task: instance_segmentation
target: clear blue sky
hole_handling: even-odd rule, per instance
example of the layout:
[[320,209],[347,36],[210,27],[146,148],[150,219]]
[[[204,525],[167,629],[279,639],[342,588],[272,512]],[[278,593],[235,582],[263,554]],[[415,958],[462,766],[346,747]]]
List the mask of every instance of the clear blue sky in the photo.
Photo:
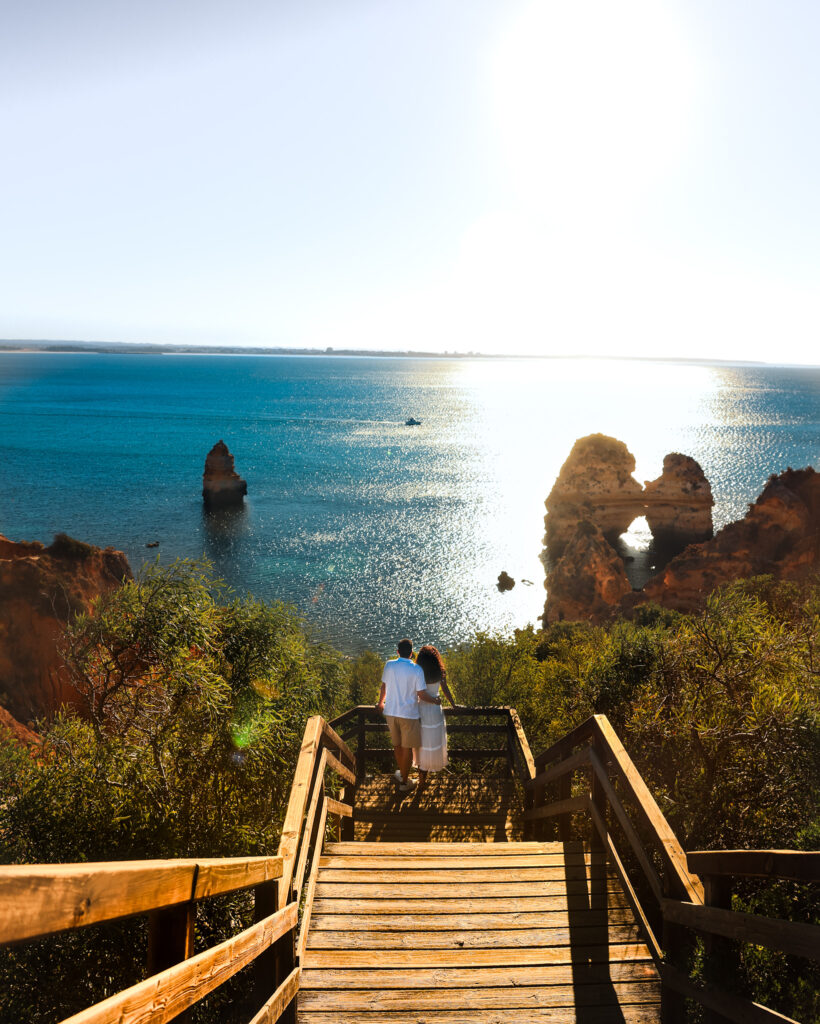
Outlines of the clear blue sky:
[[568,354],[674,355],[820,363],[820,3],[810,0],[256,0],[4,0],[0,5],[0,337]]

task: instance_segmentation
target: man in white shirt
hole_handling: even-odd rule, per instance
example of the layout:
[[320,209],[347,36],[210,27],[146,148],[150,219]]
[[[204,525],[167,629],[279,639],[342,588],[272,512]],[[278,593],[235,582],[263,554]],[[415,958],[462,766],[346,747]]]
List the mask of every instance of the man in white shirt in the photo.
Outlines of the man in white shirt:
[[420,715],[418,701],[441,704],[441,697],[433,698],[427,693],[424,672],[412,661],[412,642],[408,639],[403,639],[398,643],[397,658],[386,662],[383,671],[379,701],[375,707],[385,715],[392,741],[398,770],[396,774],[400,792],[409,792],[416,782],[408,779],[413,748],[421,748]]

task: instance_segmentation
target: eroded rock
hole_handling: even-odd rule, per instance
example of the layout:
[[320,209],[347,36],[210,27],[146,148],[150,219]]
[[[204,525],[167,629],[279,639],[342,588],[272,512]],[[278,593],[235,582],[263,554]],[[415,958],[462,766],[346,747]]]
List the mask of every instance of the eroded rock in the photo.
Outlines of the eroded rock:
[[689,544],[711,539],[713,533],[712,510],[714,503],[710,485],[699,463],[691,457],[678,453],[671,453],[664,457],[662,475],[653,481],[646,481],[643,493],[645,515],[656,545],[662,549],[680,551]]
[[545,624],[563,620],[588,620],[596,622],[605,621],[618,611],[621,601],[632,589],[624,568],[624,564],[602,532],[590,519],[577,523],[573,536],[565,546],[563,555],[554,566],[547,580],[548,593],[543,619]]
[[223,440],[219,440],[213,447],[206,458],[203,476],[203,498],[206,506],[212,507],[241,504],[247,492],[247,483],[235,470],[233,457]]

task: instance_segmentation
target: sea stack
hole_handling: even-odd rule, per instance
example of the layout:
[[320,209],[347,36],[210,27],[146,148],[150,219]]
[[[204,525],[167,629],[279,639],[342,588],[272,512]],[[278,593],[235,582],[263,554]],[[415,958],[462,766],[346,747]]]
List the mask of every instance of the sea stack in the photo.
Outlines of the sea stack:
[[644,491],[645,515],[656,545],[665,550],[672,549],[674,554],[681,551],[690,543],[697,543],[710,539],[713,535],[712,509],[714,502],[710,485],[699,463],[691,457],[678,453],[670,453],[664,457],[662,475],[653,481],[646,481]]
[[203,477],[203,499],[207,508],[222,507],[242,504],[244,497],[247,493],[247,482],[234,470],[234,458],[223,440],[219,440],[210,451],[206,459]]

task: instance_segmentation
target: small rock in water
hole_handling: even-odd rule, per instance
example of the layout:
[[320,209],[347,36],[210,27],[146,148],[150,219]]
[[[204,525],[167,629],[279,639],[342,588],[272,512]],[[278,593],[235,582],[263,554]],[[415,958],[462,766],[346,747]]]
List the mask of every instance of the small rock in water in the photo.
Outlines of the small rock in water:
[[155,548],[159,546],[160,542],[157,540],[149,542],[145,544],[146,548]]
[[515,585],[515,580],[506,573],[506,571],[502,571],[498,577],[497,588],[500,592],[511,590]]

